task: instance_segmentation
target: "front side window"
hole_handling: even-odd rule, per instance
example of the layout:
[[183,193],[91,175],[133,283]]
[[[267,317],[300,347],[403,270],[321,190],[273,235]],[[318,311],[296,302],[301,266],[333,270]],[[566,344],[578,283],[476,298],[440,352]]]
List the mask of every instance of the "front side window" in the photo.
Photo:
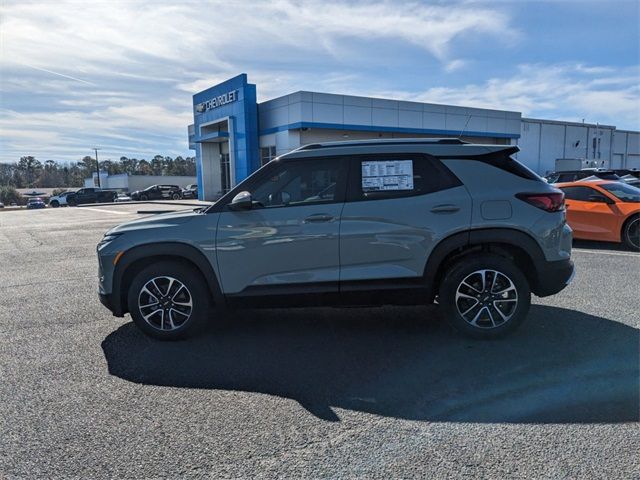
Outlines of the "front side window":
[[582,201],[586,202],[593,201],[590,197],[595,196],[604,197],[601,193],[589,187],[577,186],[572,187],[564,187],[560,189],[565,193],[565,198],[569,200]]
[[342,183],[341,174],[341,164],[338,158],[328,159],[298,160],[284,163],[277,169],[252,189],[252,196],[257,205],[267,208],[302,205],[316,203],[328,203],[339,201],[338,194],[338,185]]

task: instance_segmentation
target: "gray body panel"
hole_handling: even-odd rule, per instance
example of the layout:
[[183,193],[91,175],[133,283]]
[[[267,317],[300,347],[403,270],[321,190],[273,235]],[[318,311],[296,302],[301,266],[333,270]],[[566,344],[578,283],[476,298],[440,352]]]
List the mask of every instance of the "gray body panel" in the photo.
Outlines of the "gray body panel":
[[[446,236],[468,229],[471,221],[471,199],[463,186],[424,195],[400,198],[371,200],[345,203],[342,216],[340,234],[340,249],[341,263],[340,280],[345,281],[418,277],[423,275],[426,261],[434,246]],[[431,212],[435,208],[440,212]]]
[[107,294],[111,293],[112,289],[113,259],[118,252],[131,250],[136,247],[155,244],[159,242],[168,242],[184,244],[193,247],[202,252],[216,271],[215,242],[215,231],[219,215],[202,213],[187,210],[179,212],[155,215],[116,226],[105,234],[121,234],[106,245],[99,247],[98,254],[102,279],[99,286],[99,292]]
[[446,159],[442,162],[464,183],[473,201],[471,229],[488,228],[506,228],[522,231],[537,241],[548,261],[566,260],[570,257],[572,236],[570,227],[566,223],[566,215],[564,211],[552,213],[544,211],[516,198],[517,193],[534,193],[555,192],[557,189],[547,183],[528,179],[517,176],[498,168],[476,160],[464,160]]
[[[221,287],[225,294],[236,294],[250,287],[289,284],[328,282],[335,282],[333,289],[337,292],[337,283],[339,279],[339,225],[343,203],[315,205],[241,211],[221,212],[217,234],[216,247]],[[313,215],[332,217],[328,220],[319,222],[306,220]]]

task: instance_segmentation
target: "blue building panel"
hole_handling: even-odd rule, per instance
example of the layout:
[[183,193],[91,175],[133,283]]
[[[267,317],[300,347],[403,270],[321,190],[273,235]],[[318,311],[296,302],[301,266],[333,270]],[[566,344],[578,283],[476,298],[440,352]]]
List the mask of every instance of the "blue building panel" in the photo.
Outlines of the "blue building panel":
[[[193,95],[194,132],[192,142],[200,145],[196,147],[196,167],[199,186],[203,184],[207,168],[211,169],[210,175],[219,175],[214,167],[205,165],[203,161],[202,143],[217,142],[228,139],[229,145],[229,152],[234,168],[232,184],[239,182],[259,166],[257,107],[256,86],[248,83],[246,74],[241,74],[220,84]],[[205,189],[200,188],[199,192],[202,200],[206,194]]]

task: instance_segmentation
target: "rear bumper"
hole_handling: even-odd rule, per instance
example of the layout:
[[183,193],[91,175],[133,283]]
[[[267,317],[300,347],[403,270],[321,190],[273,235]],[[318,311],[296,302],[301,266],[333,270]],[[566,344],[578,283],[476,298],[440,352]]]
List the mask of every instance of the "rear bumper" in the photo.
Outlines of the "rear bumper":
[[562,261],[546,262],[537,266],[537,279],[535,288],[531,289],[536,296],[543,297],[555,294],[564,289],[573,279],[575,272],[574,263],[570,260],[560,260]]

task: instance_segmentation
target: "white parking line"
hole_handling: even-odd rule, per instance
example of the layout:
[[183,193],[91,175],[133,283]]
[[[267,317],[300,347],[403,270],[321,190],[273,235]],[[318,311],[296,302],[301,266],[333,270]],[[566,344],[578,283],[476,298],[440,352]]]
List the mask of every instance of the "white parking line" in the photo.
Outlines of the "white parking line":
[[100,212],[117,214],[124,215],[137,215],[137,213],[133,212],[127,212],[111,210],[95,208],[87,207],[80,207],[84,210],[88,210]]
[[577,248],[574,248],[571,250],[579,252],[590,253],[601,255],[605,255],[624,256],[640,258],[640,254],[635,253],[631,252],[612,252],[600,250],[593,250]]

